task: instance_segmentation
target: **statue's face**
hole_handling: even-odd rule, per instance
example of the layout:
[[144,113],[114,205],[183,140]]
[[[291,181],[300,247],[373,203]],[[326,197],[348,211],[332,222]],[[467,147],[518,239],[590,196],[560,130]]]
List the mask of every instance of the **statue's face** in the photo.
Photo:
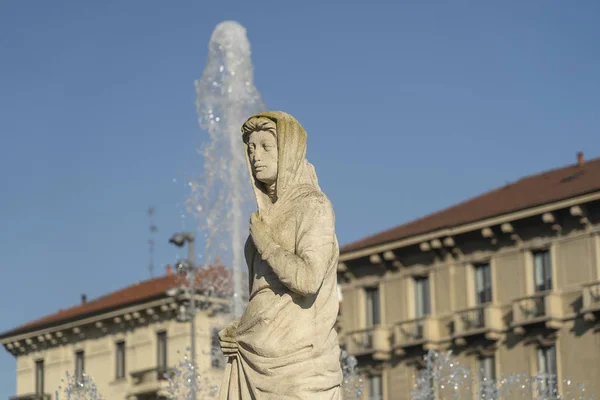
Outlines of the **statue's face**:
[[253,174],[255,179],[265,184],[270,185],[276,181],[277,177],[277,168],[278,158],[277,141],[275,137],[271,132],[265,131],[258,131],[250,134],[248,141],[248,152]]

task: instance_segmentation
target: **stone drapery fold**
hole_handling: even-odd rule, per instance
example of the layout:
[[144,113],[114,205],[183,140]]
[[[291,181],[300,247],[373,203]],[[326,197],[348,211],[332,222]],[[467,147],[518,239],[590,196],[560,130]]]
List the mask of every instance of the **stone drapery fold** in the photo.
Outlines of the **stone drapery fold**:
[[269,118],[276,123],[278,152],[277,201],[272,203],[261,183],[254,180],[248,157],[248,166],[257,201],[260,218],[268,225],[273,240],[260,255],[250,236],[246,242],[245,255],[249,269],[250,291],[248,306],[239,320],[235,337],[238,346],[236,354],[229,358],[219,396],[221,400],[301,400],[340,400],[342,375],[339,359],[340,351],[336,332],[334,328],[339,306],[336,274],[339,252],[335,231],[335,218],[330,202],[320,189],[313,166],[306,159],[306,132],[292,116],[282,112],[267,112],[256,116]]

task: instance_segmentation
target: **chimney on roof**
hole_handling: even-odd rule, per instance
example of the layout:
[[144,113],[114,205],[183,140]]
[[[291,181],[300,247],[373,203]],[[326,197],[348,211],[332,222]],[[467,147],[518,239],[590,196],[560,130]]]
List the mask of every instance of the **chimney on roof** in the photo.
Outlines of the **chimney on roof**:
[[87,298],[86,294],[81,294],[81,302],[82,304],[86,304],[87,300]]
[[578,166],[582,166],[584,162],[584,157],[583,152],[578,152],[577,155],[577,164]]
[[170,265],[167,265],[166,268],[166,275],[168,276],[172,275],[172,270]]

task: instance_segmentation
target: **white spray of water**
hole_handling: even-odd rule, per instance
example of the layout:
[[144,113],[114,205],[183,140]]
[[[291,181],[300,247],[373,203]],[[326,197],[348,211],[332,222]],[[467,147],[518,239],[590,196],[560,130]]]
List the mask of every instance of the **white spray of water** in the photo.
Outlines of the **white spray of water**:
[[253,195],[248,175],[240,129],[245,120],[252,115],[267,110],[254,83],[250,47],[245,28],[236,22],[226,21],[217,25],[211,37],[207,62],[200,80],[196,81],[197,105],[200,127],[208,132],[208,139],[200,151],[204,161],[203,174],[199,180],[190,184],[192,193],[187,205],[200,221],[200,230],[204,232],[205,248],[204,257],[206,264],[218,258],[226,265],[231,265],[233,269],[233,314],[238,317],[243,312],[245,289],[243,245],[248,231],[248,222],[252,208]]
[[55,400],[104,400],[104,398],[98,391],[92,377],[83,372],[80,377],[68,372],[66,374],[66,380],[62,379],[62,383],[55,392]]
[[483,371],[473,371],[469,368],[462,365],[453,357],[451,352],[441,353],[430,351],[423,358],[423,367],[416,377],[416,384],[411,391],[410,400],[433,400],[437,398],[452,400],[461,400],[474,398],[484,400],[545,400],[549,399],[558,400],[594,400],[594,395],[586,392],[585,386],[581,384],[575,384],[570,379],[558,380],[555,374],[542,374],[532,377],[524,373],[520,374],[509,374],[496,380],[488,378]]

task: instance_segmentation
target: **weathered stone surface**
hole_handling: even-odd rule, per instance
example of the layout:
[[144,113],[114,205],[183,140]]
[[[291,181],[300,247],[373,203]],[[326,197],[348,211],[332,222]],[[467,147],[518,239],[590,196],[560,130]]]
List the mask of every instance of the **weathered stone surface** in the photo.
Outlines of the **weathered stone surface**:
[[244,249],[250,277],[250,294],[248,306],[241,317],[220,333],[221,347],[228,360],[220,395],[221,400],[341,399],[342,373],[339,360],[340,352],[337,336],[334,326],[338,310],[338,303],[336,270],[338,262],[339,249],[334,229],[335,221],[332,206],[319,187],[314,168],[306,159],[306,132],[292,116],[282,112],[268,112],[250,118],[242,128],[249,169],[258,204],[258,211],[251,216],[250,234]]

